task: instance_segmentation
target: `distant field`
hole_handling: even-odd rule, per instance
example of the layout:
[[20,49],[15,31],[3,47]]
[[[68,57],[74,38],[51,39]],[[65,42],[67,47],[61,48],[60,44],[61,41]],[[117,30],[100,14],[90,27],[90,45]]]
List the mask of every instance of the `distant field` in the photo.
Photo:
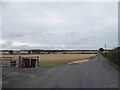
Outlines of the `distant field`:
[[[93,57],[97,54],[35,54],[31,55],[20,55],[20,56],[24,57],[28,57],[39,56],[40,65],[43,66],[50,66],[48,65],[52,66],[50,65],[55,66],[53,65],[64,63],[73,61],[78,60],[83,60],[87,59],[91,57]],[[2,57],[15,57],[17,61],[18,60],[19,55],[2,55]],[[4,59],[2,60],[6,60],[8,59]]]
[[[83,60],[94,56],[97,54],[34,54],[36,55],[32,54],[34,55],[21,55],[20,56],[24,57],[30,57],[35,56],[39,56],[41,62],[42,61],[68,61],[79,60]],[[19,56],[20,55],[6,55],[2,55],[2,57],[13,57],[18,58]]]

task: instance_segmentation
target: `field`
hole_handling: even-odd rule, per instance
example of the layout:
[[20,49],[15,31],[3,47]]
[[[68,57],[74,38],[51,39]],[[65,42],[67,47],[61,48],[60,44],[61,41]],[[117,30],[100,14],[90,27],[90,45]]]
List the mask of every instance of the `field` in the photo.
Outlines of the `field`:
[[[80,60],[84,60],[95,56],[97,54],[33,54],[31,55],[21,55],[19,56],[26,57],[32,57],[39,56],[39,62],[41,67],[48,67],[55,66],[60,64],[64,64],[72,61]],[[15,57],[16,60],[18,60],[19,55],[2,55],[2,57]],[[8,59],[2,59],[4,61]]]

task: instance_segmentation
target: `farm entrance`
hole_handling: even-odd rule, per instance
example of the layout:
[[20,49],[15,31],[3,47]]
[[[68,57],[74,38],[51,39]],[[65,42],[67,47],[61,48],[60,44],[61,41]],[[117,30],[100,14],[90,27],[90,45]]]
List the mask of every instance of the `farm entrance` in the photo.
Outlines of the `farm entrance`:
[[22,56],[18,56],[20,57],[2,57],[2,67],[14,67],[27,68],[32,68],[30,67],[34,68],[39,66],[39,57],[37,56],[28,57]]

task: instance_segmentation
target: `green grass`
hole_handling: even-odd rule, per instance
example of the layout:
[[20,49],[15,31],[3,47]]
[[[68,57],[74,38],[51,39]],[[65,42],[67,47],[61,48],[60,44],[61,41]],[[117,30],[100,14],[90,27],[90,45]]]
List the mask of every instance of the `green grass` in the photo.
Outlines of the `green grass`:
[[[71,61],[40,61],[40,62],[39,66],[42,67],[48,67],[46,68],[55,67],[60,65],[64,65],[69,63]],[[96,55],[94,56],[86,59],[91,59],[95,57]]]
[[[119,65],[114,63],[116,57],[112,57],[116,52],[113,53],[113,51],[111,52],[106,53],[106,56],[105,53],[101,53],[107,60],[107,61],[112,67],[113,68],[117,70],[118,71],[120,71],[120,69]],[[117,54],[118,54],[118,53],[117,52]],[[117,58],[117,60],[118,60],[118,59]],[[118,63],[119,63],[119,62],[118,61]]]
[[40,67],[46,67],[50,68],[51,67],[55,67],[61,65],[67,64],[69,62],[65,62],[53,61],[44,61],[40,62]]
[[111,61],[113,60],[107,59],[107,61],[112,67],[118,71],[120,71],[120,67],[116,64]]

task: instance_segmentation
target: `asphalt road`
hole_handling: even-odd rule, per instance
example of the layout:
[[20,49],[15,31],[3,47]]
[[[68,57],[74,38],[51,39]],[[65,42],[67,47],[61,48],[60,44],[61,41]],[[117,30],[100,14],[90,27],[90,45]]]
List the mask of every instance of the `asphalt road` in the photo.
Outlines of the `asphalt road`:
[[53,68],[43,68],[25,69],[7,69],[3,68],[3,74],[4,72],[3,79],[3,88],[118,88],[118,72],[111,67],[106,61],[104,57],[99,54],[96,57],[88,61],[77,63],[79,64],[72,64],[64,65]]
[[0,90],[2,89],[2,63],[0,58]]

